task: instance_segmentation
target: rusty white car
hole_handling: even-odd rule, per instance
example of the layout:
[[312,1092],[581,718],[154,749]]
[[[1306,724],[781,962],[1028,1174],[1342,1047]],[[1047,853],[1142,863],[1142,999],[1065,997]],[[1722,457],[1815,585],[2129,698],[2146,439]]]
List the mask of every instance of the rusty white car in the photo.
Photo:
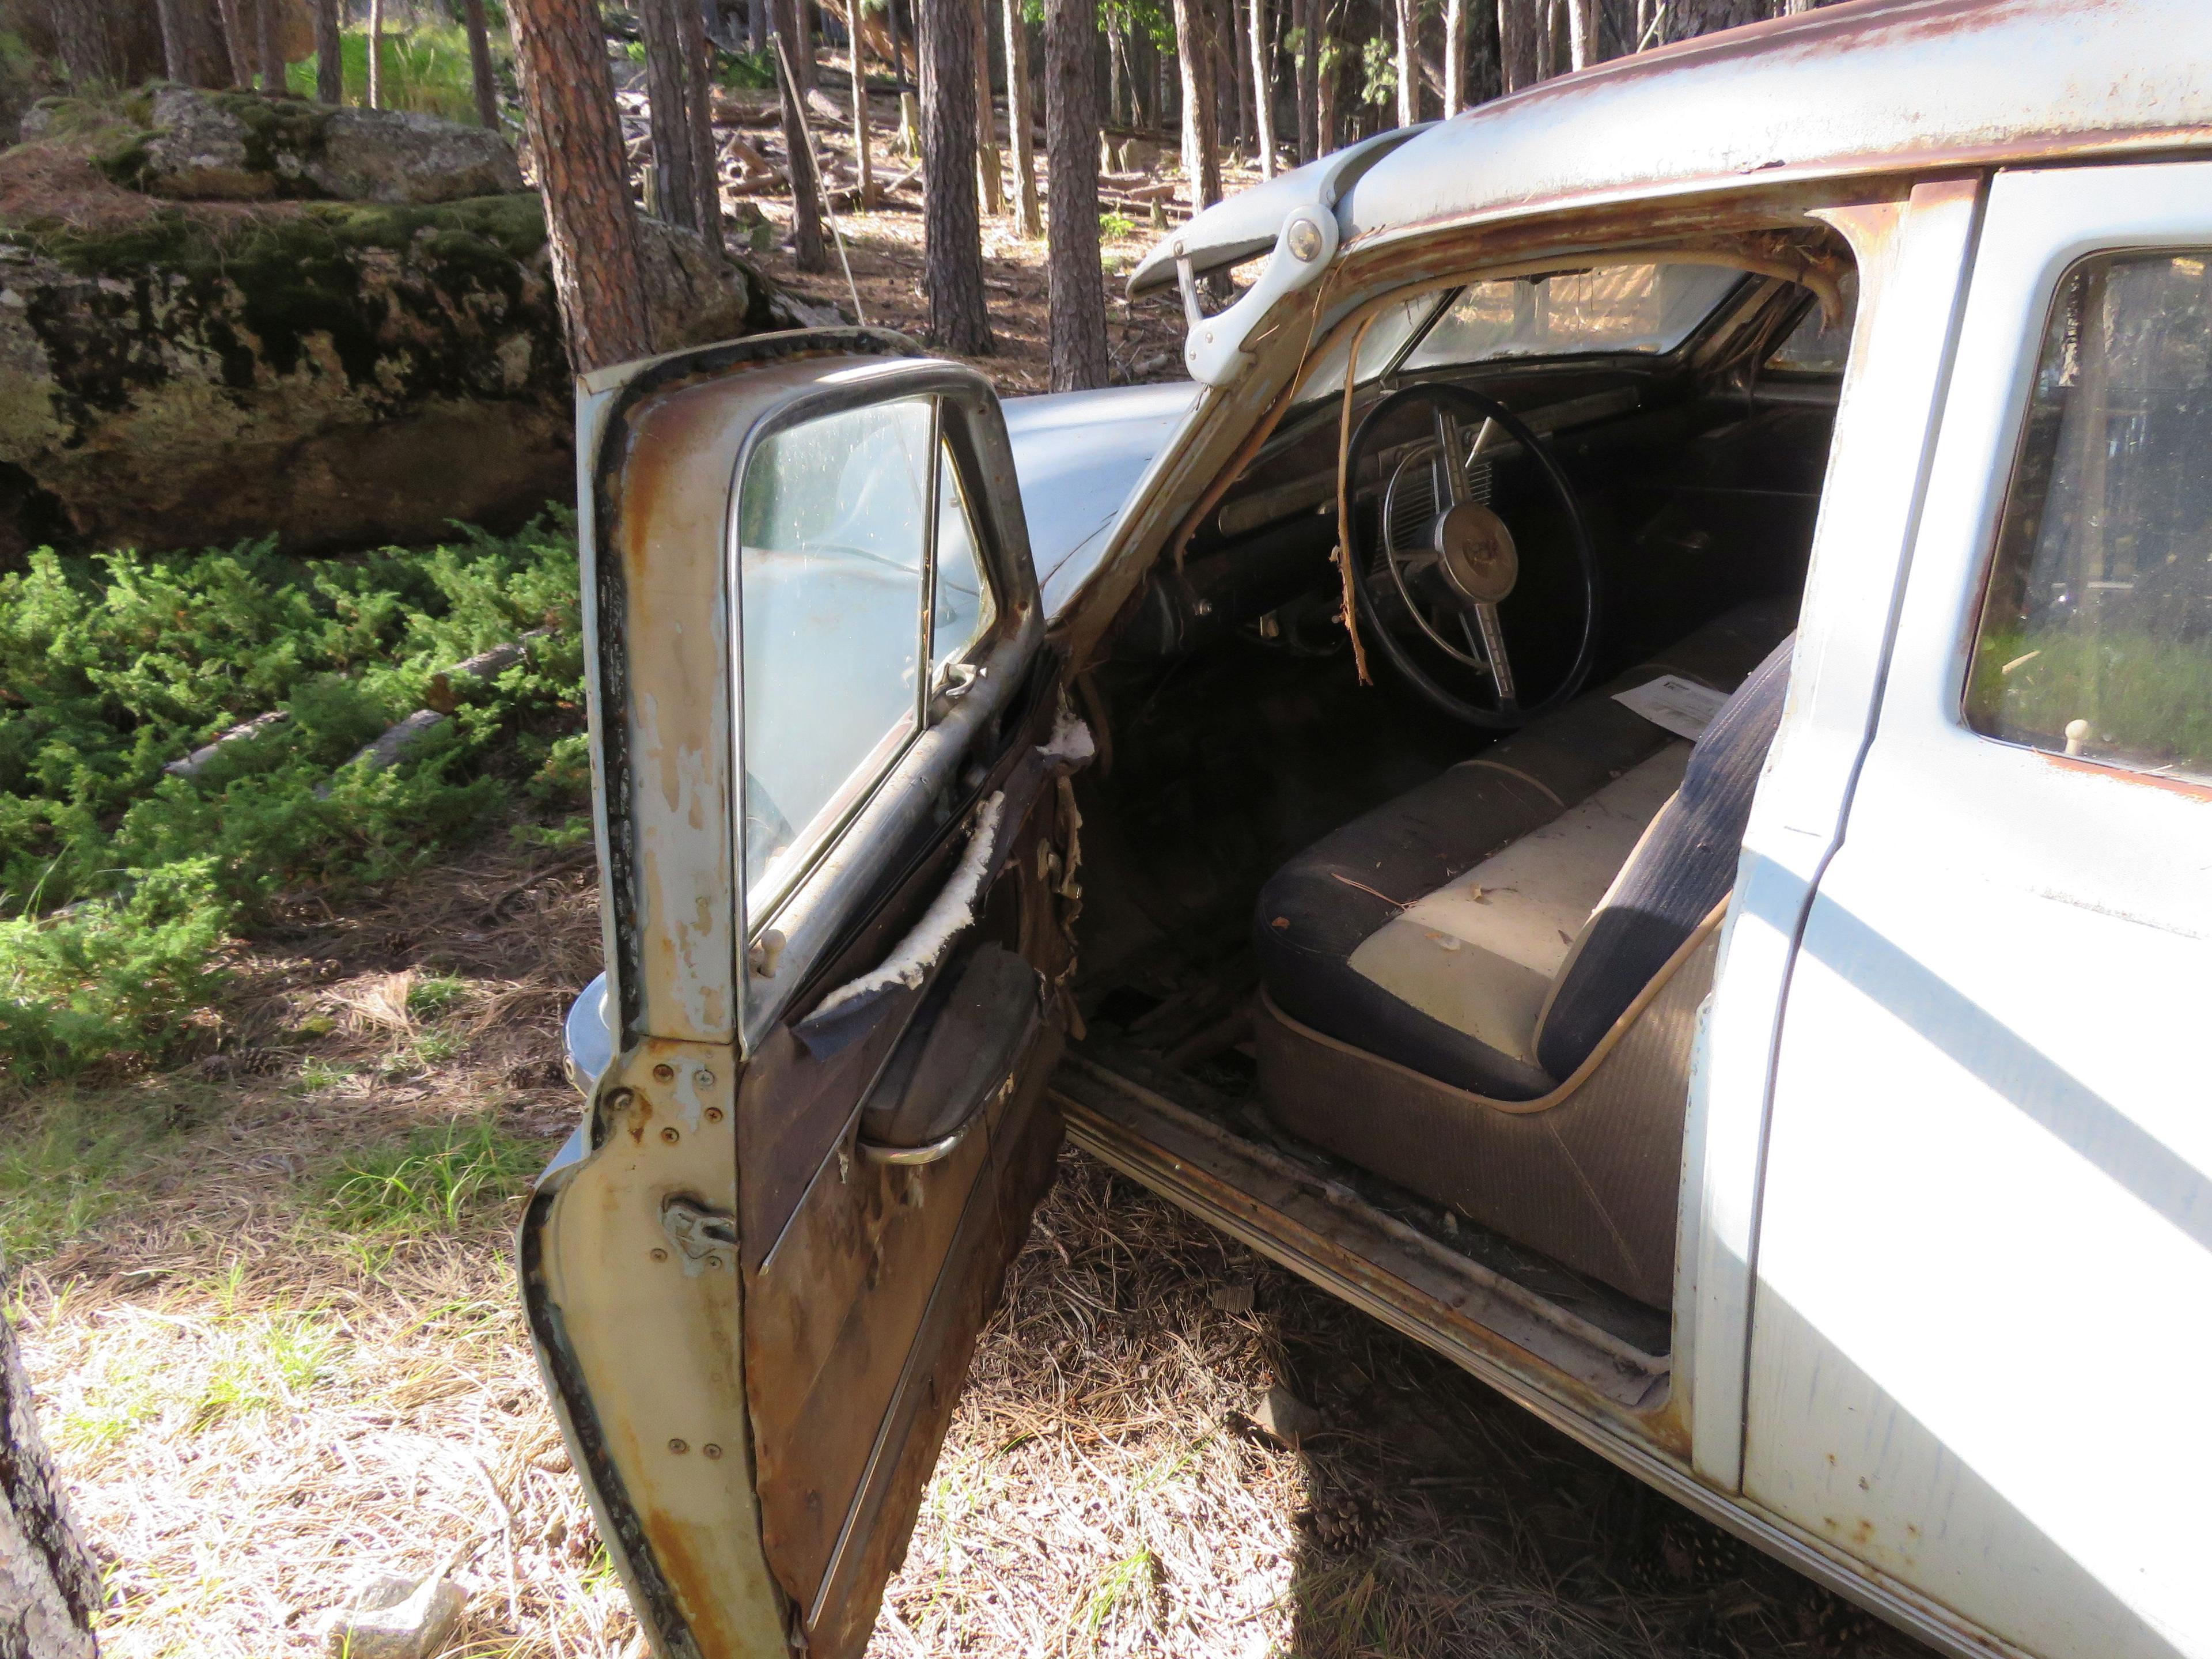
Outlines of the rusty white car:
[[591,374],[579,392],[586,608],[607,969],[570,1018],[586,1119],[535,1192],[520,1238],[530,1327],[609,1547],[659,1655],[857,1654],[914,1521],[975,1339],[1066,1137],[1251,1247],[1435,1349],[1661,1492],[1947,1652],[2110,1659],[2212,1655],[2212,16],[2199,0],[1860,0],[1607,64],[1307,166],[1199,215],[1133,273],[1135,291],[1181,289],[1189,321],[1187,382],[1000,403],[977,374],[862,329],[757,338]]

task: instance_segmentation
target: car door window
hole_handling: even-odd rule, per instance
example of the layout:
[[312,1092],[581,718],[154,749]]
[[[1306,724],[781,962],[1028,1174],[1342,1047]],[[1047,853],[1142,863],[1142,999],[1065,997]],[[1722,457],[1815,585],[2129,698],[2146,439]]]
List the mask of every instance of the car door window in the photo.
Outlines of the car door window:
[[[979,564],[972,526],[930,398],[911,398],[816,418],[768,437],[748,462],[738,501],[745,881],[749,916],[762,919],[887,770],[921,726],[926,687],[919,670],[935,612],[933,672],[987,632],[997,611]],[[940,515],[932,573],[931,502]]]
[[2075,265],[2061,282],[2042,343],[2023,434],[1983,603],[1964,710],[1972,729],[2002,741],[2153,773],[2212,780],[2212,252],[2101,255]]
[[972,520],[950,449],[940,442],[937,531],[933,584],[932,676],[936,684],[948,664],[964,654],[989,629],[997,615],[995,605],[978,558]]

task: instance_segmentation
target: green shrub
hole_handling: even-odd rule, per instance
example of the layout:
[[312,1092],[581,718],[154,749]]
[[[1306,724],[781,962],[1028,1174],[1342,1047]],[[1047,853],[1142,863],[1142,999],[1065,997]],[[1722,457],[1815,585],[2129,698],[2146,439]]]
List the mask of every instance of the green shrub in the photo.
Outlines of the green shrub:
[[729,52],[718,51],[715,54],[716,77],[721,85],[731,89],[775,90],[778,84],[778,74],[771,47],[759,52]]
[[[407,31],[386,31],[382,39],[380,88],[383,107],[428,113],[467,125],[476,125],[472,69],[465,31],[457,25],[424,23]],[[368,41],[366,30],[349,29],[341,32],[345,103],[358,106],[367,102]],[[287,66],[287,85],[291,91],[312,98],[316,93],[316,65],[313,58]],[[494,26],[490,31],[495,60],[503,56],[504,31]]]
[[[265,544],[218,553],[70,559],[41,550],[25,572],[0,577],[0,1070],[46,1076],[113,1055],[160,1054],[214,986],[210,962],[228,929],[254,925],[280,893],[339,888],[399,874],[502,818],[518,793],[559,807],[587,795],[573,526],[553,514],[512,538],[465,530],[453,545],[349,559],[287,560]],[[437,672],[489,647],[550,627],[528,658],[489,681],[452,684],[453,715],[384,770],[355,763],[362,745],[425,702]],[[276,709],[288,717],[230,746],[188,780],[163,767],[243,720]]]

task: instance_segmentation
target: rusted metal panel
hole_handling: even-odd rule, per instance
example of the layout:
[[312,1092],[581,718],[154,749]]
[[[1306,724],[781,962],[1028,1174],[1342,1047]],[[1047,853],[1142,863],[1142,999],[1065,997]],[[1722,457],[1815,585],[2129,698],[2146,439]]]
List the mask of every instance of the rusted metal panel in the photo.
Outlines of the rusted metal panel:
[[647,1040],[618,1060],[605,1079],[584,1137],[590,1152],[552,1170],[532,1200],[521,1236],[526,1301],[543,1364],[609,1548],[661,1654],[732,1659],[780,1651],[785,1628],[785,1606],[763,1552],[751,1468],[735,1249],[688,1251],[670,1228],[671,1205],[728,1221],[735,1200],[734,1054],[729,1047]]
[[1347,191],[1340,214],[1346,242],[1397,239],[1430,228],[1496,216],[1547,212],[1582,201],[1697,190],[1743,179],[1903,172],[2212,147],[2212,81],[2203,71],[2204,12],[2198,0],[1887,0],[1824,9],[1629,56],[1474,108],[1382,159]]
[[931,903],[957,843],[917,866],[794,1003],[787,1022],[759,1044],[742,1113],[740,1212],[768,1247],[744,1250],[747,1367],[766,1553],[818,1655],[857,1652],[866,1638],[883,1584],[907,1534],[972,1346],[1050,1174],[1059,1121],[1040,1099],[1060,1042],[1064,1004],[1053,994],[1072,958],[1062,897],[1053,887],[1070,850],[1054,778],[1063,764],[1042,752],[1057,699],[1037,698],[976,790],[1003,794],[1008,823],[995,852],[1000,872],[978,909],[972,936],[1018,949],[1048,988],[1044,1025],[1014,1073],[1014,1087],[980,1103],[976,1125],[940,1160],[908,1167],[878,1161],[858,1139],[859,1103],[921,1000],[918,991],[879,1002],[866,1032],[834,1054],[815,1058],[794,1029],[824,989],[866,968]]

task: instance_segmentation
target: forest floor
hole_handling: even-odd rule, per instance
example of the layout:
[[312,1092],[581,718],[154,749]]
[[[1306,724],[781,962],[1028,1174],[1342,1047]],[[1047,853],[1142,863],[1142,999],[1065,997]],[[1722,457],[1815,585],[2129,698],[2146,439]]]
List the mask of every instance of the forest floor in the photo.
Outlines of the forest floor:
[[[731,198],[740,215],[756,208],[766,223],[765,246],[744,254],[774,280],[805,299],[853,314],[856,294],[863,321],[924,337],[928,302],[922,282],[922,224],[920,185],[910,175],[915,161],[896,145],[897,112],[892,99],[880,92],[871,98],[871,144],[878,188],[907,179],[904,189],[884,192],[873,210],[836,213],[833,219],[852,272],[849,284],[833,232],[825,225],[830,268],[816,274],[799,271],[787,245],[793,215],[789,195],[775,191]],[[1046,239],[1024,237],[1009,216],[984,213],[981,237],[987,302],[996,348],[990,356],[969,359],[1006,396],[1048,391]],[[1105,292],[1110,380],[1115,385],[1182,377],[1181,301],[1172,292],[1132,302],[1126,298],[1125,278],[1164,234],[1133,206],[1100,214],[1102,278]],[[772,99],[763,94],[738,94],[718,100],[718,110],[735,117],[735,135],[780,167],[785,158]],[[854,148],[850,125],[827,123],[817,109],[812,137],[825,172],[835,180],[853,174]],[[1232,155],[1224,169],[1224,186],[1233,191],[1259,181],[1257,167]],[[1036,169],[1041,201],[1047,177],[1040,143]],[[732,246],[743,245],[748,229],[737,222],[729,227]],[[841,75],[833,90],[839,100],[850,97]],[[1171,166],[1154,175],[1162,183],[1180,176]],[[1012,198],[1012,162],[1006,160],[1001,170]]]
[[[578,1103],[560,1075],[558,1018],[597,961],[596,885],[589,853],[481,848],[340,914],[305,908],[235,959],[227,1048],[192,1067],[109,1085],[55,1085],[7,1105],[0,1170],[0,1239],[20,1264],[12,1297],[48,1435],[115,1598],[101,1637],[111,1659],[268,1659],[321,1651],[315,1623],[362,1569],[453,1572],[471,1593],[450,1655],[607,1659],[644,1652],[539,1389],[517,1306],[509,1240],[527,1182],[574,1121]],[[904,1566],[890,1586],[872,1651],[884,1659],[945,1655],[1523,1655],[1559,1659],[1917,1653],[1912,1645],[1662,1499],[1419,1347],[1260,1260],[1082,1156],[1068,1152],[982,1341]],[[1255,1431],[1250,1413],[1277,1383],[1317,1407],[1322,1429],[1293,1450]]]

